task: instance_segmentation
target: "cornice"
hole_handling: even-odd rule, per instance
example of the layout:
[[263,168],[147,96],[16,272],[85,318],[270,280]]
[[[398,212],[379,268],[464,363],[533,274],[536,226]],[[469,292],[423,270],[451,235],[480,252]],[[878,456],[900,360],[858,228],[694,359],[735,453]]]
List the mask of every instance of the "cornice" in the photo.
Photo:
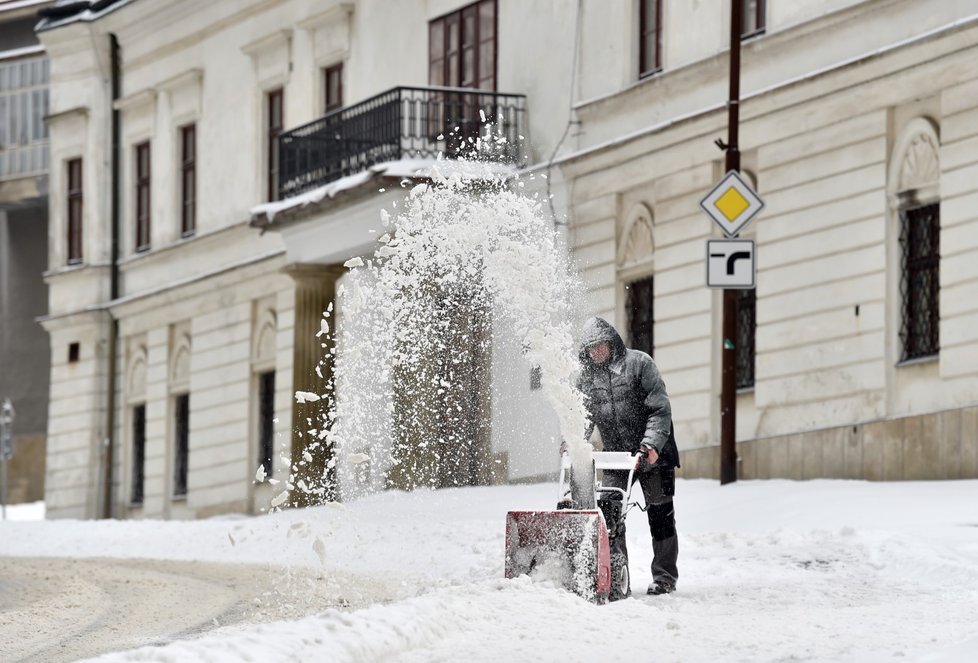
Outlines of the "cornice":
[[354,4],[349,2],[342,2],[318,14],[306,18],[300,21],[296,24],[300,29],[307,30],[314,30],[317,28],[330,23],[348,19],[352,14],[354,10]]
[[157,90],[154,88],[148,88],[116,100],[113,104],[114,110],[127,111],[151,104],[155,102],[157,95]]
[[46,115],[43,118],[44,122],[49,125],[74,116],[88,117],[90,110],[87,106],[78,106]]
[[283,29],[276,31],[242,46],[240,51],[252,57],[256,57],[275,48],[288,44],[292,36],[292,29]]
[[184,87],[195,86],[199,86],[203,77],[203,69],[199,68],[193,68],[164,80],[156,85],[155,89],[165,92],[169,92]]

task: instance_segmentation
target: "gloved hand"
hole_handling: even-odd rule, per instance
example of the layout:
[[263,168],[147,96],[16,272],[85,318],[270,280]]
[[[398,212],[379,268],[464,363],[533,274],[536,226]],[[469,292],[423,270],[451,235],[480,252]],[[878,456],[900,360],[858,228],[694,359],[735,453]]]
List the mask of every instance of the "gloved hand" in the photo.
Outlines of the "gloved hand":
[[652,465],[656,463],[659,457],[657,451],[653,448],[642,445],[639,450],[636,460],[636,469],[640,469],[647,465]]
[[562,440],[559,449],[559,453],[561,456],[568,452],[568,445],[566,441]]

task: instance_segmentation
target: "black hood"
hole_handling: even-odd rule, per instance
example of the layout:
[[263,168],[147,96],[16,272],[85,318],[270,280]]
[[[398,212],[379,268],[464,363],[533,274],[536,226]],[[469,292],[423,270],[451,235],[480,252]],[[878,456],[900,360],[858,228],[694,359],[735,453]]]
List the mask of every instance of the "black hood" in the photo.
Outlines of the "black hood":
[[593,317],[586,321],[582,329],[580,338],[579,355],[582,364],[587,365],[592,363],[586,350],[588,346],[598,342],[607,341],[611,343],[612,353],[610,361],[614,361],[625,354],[625,345],[618,331],[607,321],[598,317]]

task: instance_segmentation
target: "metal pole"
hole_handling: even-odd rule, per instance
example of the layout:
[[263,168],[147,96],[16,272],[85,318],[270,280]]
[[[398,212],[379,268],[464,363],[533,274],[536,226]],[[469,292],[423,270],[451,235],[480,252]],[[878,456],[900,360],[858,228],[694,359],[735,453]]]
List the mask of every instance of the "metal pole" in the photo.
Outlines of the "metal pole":
[[[736,351],[735,346],[737,339],[737,290],[724,289],[723,294],[721,400],[721,442],[720,481],[721,485],[737,481],[736,425]],[[728,114],[728,137],[726,151],[726,171],[740,171],[739,135],[740,47],[743,18],[743,0],[731,0],[730,64]]]

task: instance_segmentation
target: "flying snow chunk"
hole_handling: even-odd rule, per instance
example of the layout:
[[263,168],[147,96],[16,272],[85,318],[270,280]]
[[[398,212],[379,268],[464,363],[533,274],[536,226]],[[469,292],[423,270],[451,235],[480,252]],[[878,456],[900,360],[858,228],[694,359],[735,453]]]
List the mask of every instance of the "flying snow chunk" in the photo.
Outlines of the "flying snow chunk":
[[344,263],[344,267],[351,269],[358,267],[360,267],[364,265],[362,258],[358,256],[348,260]]
[[264,465],[259,465],[255,476],[255,480],[259,483],[263,483],[267,475],[265,470]]
[[271,501],[271,507],[278,507],[286,501],[288,497],[288,491],[283,491],[283,492],[274,497]]
[[329,335],[330,327],[327,319],[323,318],[321,321],[321,328],[319,332],[317,332],[316,336],[317,338],[324,335]]
[[348,459],[352,464],[357,465],[361,464],[370,460],[369,455],[362,453],[354,453],[349,455]]
[[300,391],[295,391],[295,398],[298,403],[315,402],[320,401],[320,396],[314,393],[310,392]]

